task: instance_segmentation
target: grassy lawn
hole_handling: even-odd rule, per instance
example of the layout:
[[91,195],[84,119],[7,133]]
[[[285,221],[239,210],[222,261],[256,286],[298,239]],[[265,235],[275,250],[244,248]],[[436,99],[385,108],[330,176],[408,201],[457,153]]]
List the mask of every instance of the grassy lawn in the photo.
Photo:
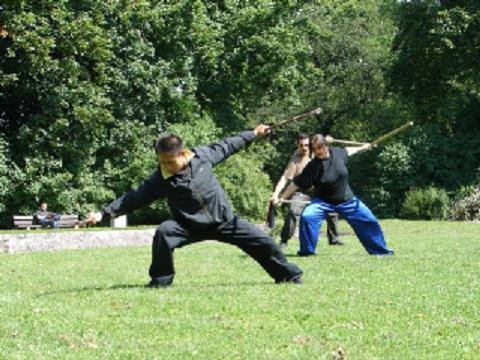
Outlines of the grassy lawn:
[[343,247],[329,247],[322,236],[315,258],[295,258],[298,243],[293,240],[286,251],[289,260],[299,264],[305,272],[303,285],[277,285],[249,258],[234,247],[212,242],[197,244],[175,251],[177,274],[174,286],[168,289],[148,289],[143,287],[147,280],[150,251],[149,247],[69,251],[0,256],[0,359],[194,359],[480,359],[480,223],[412,222],[390,220],[382,222],[389,246],[397,252],[392,258],[369,257],[353,235],[342,237],[348,244]]

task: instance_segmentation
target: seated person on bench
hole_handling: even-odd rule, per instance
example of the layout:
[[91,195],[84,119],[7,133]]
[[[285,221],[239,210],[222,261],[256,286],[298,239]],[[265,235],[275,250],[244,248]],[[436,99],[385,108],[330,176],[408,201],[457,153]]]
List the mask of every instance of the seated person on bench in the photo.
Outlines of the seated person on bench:
[[51,226],[55,228],[59,227],[58,226],[58,222],[60,219],[60,215],[53,212],[48,211],[47,208],[47,203],[44,201],[40,201],[39,205],[39,209],[33,214],[34,218],[34,221],[43,227],[46,227]]

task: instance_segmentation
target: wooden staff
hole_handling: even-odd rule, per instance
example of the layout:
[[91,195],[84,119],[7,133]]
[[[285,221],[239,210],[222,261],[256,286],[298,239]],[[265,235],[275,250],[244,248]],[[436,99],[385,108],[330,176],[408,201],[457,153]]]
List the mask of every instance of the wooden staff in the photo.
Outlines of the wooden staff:
[[336,139],[331,137],[331,136],[328,135],[325,137],[328,143],[335,143],[343,145],[347,145],[360,146],[364,145],[365,143],[355,141]]
[[374,147],[378,145],[379,143],[383,142],[393,136],[402,131],[414,125],[414,123],[410,121],[396,129],[393,130],[381,136],[375,140],[371,143]]
[[275,227],[276,217],[276,212],[275,207],[280,205],[283,203],[290,203],[305,204],[305,205],[310,203],[310,201],[295,200],[291,200],[281,199],[279,203],[275,205],[270,201],[269,203],[269,207],[267,213],[266,220],[266,224],[269,228],[273,229]]
[[310,202],[311,201],[298,200],[282,199],[280,199],[280,203],[288,203],[305,204],[309,204]]
[[311,116],[318,115],[324,111],[320,108],[316,108],[308,112],[297,115],[294,116],[288,119],[276,124],[270,125],[271,130],[272,129],[282,127],[285,125]]

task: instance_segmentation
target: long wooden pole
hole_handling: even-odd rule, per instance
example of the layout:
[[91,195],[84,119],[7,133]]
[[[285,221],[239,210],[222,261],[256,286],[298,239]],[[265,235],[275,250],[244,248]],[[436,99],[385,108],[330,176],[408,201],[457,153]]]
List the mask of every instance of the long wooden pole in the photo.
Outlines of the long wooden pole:
[[333,138],[328,141],[330,143],[335,143],[344,145],[348,145],[361,146],[365,144],[365,143],[354,141],[347,140],[335,139]]
[[288,203],[305,204],[309,204],[310,202],[311,201],[299,200],[282,199],[281,199],[280,203]]
[[[403,125],[398,128],[391,131],[383,135],[371,142],[372,146],[374,147],[378,145],[379,143],[383,142],[397,134],[405,130],[414,125],[414,123],[412,122],[407,122],[407,123]],[[365,143],[355,141],[335,139],[330,136],[325,137],[329,143],[336,143],[344,145],[348,145],[361,146],[365,144]]]
[[414,123],[410,121],[396,129],[393,130],[383,135],[371,142],[372,146],[376,146],[380,143],[383,142],[388,139],[400,132],[405,130],[410,127],[414,125]]
[[297,115],[294,116],[286,120],[282,121],[279,123],[271,125],[270,126],[272,129],[282,127],[287,124],[293,122],[303,119],[311,116],[318,115],[324,111],[320,108],[316,108],[308,112]]

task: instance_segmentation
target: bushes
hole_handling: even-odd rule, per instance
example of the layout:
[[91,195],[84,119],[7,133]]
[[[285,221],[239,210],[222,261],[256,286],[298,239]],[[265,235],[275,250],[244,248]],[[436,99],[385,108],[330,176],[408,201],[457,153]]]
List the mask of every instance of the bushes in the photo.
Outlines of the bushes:
[[382,213],[390,217],[394,217],[399,211],[403,195],[410,185],[413,159],[408,147],[401,143],[394,143],[386,146],[379,155],[375,165],[379,174],[378,179],[378,184],[381,187],[378,192],[378,198],[379,202],[377,205],[382,209]]
[[5,143],[0,135],[0,214],[5,210],[5,202],[4,198],[8,191],[10,186],[10,182],[8,174],[9,172],[7,164],[6,148]]
[[464,198],[459,200],[454,203],[450,210],[450,218],[453,220],[480,220],[480,185],[470,194]]
[[415,189],[408,192],[401,208],[400,215],[405,218],[418,220],[423,219],[427,220],[438,219],[442,220],[446,218],[449,206],[449,199],[445,190],[433,187],[429,187],[425,189]]
[[5,218],[4,213],[7,207],[6,205],[7,199],[7,195],[12,191],[11,170],[8,164],[8,157],[6,145],[7,145],[1,135],[0,137],[0,214],[1,218]]
[[0,227],[5,227],[10,225],[11,217],[9,217],[9,206],[15,198],[15,187],[20,179],[21,173],[20,169],[11,161],[11,153],[9,150],[9,144],[0,133]]
[[271,194],[272,185],[268,177],[262,170],[262,164],[254,154],[250,152],[246,152],[240,156],[235,156],[226,161],[225,163],[216,168],[215,172],[220,182],[227,193],[235,212],[240,216],[248,219],[254,221],[264,220],[267,208],[268,201]]
[[437,124],[423,124],[408,131],[402,136],[397,137],[377,150],[354,156],[349,160],[350,176],[355,193],[367,203],[377,216],[384,218],[398,217],[408,189],[424,189],[430,186],[441,189],[453,194],[460,188],[474,184],[478,184],[477,173],[480,163],[480,137],[473,131],[462,130],[454,132]]

